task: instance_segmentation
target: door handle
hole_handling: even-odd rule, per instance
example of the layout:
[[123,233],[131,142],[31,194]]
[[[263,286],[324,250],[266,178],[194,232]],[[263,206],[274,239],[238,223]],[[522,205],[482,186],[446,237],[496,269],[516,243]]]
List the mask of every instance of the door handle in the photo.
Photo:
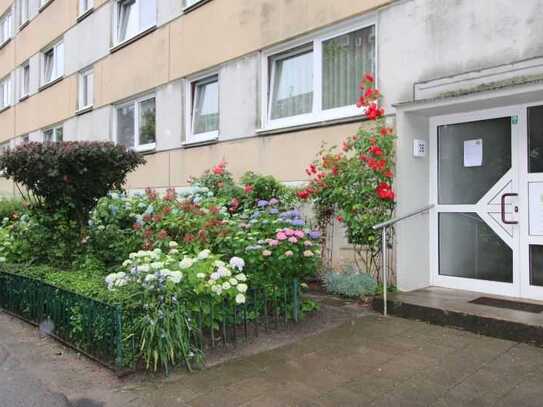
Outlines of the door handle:
[[[501,217],[502,223],[511,225],[514,224],[518,224],[518,221],[508,221],[506,218],[506,211],[505,213],[506,207],[506,202],[505,202],[508,197],[514,197],[518,196],[518,193],[506,193],[501,196]],[[515,212],[517,212],[519,208],[515,208]]]

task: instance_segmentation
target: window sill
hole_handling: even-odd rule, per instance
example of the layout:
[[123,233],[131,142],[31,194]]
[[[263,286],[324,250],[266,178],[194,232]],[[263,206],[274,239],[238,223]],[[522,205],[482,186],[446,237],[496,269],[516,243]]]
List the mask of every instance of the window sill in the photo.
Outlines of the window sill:
[[19,98],[19,102],[22,102],[28,99],[31,96],[28,94],[26,94],[24,95]]
[[40,92],[48,88],[49,88],[58,83],[64,79],[64,76],[60,76],[60,77],[53,80],[47,83],[40,86],[39,88],[39,92]]
[[4,42],[3,41],[0,45],[0,50],[4,48],[5,46],[11,42],[11,38],[6,39]]
[[152,144],[148,144],[140,146],[133,147],[131,148],[132,150],[142,154],[145,155],[152,154],[156,152],[156,143],[150,143]]
[[48,0],[46,3],[39,7],[38,12],[40,13],[44,11],[54,0]]
[[75,115],[78,116],[91,112],[93,109],[93,105],[89,105],[81,108],[77,110],[76,109]]
[[20,25],[19,25],[17,29],[20,32],[21,31],[30,24],[30,19],[29,19],[25,21]]
[[183,9],[183,14],[185,14],[189,13],[210,2],[212,0],[201,0],[201,1]]
[[0,108],[0,113],[4,113],[2,112],[6,111],[11,108],[11,105],[8,105],[2,108]]
[[94,12],[94,7],[92,7],[90,8],[80,15],[78,17],[76,20],[77,23],[81,22]]
[[118,44],[117,44],[110,48],[110,53],[113,53],[129,45],[156,30],[157,26],[153,25],[147,29],[124,41]]
[[218,143],[219,139],[218,136],[214,136],[216,137],[201,140],[193,141],[186,141],[182,143],[183,148],[192,148],[197,147],[214,144]]
[[360,115],[362,114],[357,114],[356,116],[352,116],[334,119],[326,120],[314,121],[306,123],[289,126],[280,126],[261,128],[256,131],[257,135],[262,136],[273,135],[294,132],[317,128],[326,127],[357,122],[365,120],[365,116]]

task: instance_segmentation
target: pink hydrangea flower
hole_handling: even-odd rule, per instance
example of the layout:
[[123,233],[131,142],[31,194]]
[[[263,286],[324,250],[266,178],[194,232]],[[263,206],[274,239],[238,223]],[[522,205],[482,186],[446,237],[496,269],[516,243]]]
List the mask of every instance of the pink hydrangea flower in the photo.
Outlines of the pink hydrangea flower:
[[299,240],[295,237],[293,236],[291,237],[287,240],[291,243],[296,244],[298,241]]
[[283,232],[278,232],[276,236],[277,240],[282,241],[286,240],[289,237]]
[[304,232],[300,230],[296,230],[294,233],[294,236],[298,238],[303,238],[305,236]]
[[279,243],[279,241],[277,240],[270,239],[268,242],[269,245],[273,247],[278,245]]
[[291,229],[285,229],[284,232],[288,237],[289,235],[289,237],[294,235],[294,231]]

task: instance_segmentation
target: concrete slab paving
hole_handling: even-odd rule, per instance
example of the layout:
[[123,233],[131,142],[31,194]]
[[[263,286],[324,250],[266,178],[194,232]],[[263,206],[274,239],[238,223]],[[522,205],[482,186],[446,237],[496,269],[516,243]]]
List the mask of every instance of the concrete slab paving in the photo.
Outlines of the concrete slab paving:
[[[193,374],[180,371],[166,378],[158,376],[134,376],[122,381],[87,360],[60,356],[58,361],[50,357],[64,350],[54,342],[29,340],[23,325],[0,314],[0,407],[44,406],[140,407],[167,406],[306,406],[315,407],[338,406],[455,406],[543,406],[543,349],[532,346],[408,320],[362,312],[337,326],[297,340],[285,346],[242,357]],[[42,404],[36,404],[31,397],[13,402],[16,393],[42,398]],[[71,385],[76,391],[66,391],[66,371],[72,374]],[[88,389],[77,397],[77,391],[83,383]],[[28,364],[29,354],[36,363]]]

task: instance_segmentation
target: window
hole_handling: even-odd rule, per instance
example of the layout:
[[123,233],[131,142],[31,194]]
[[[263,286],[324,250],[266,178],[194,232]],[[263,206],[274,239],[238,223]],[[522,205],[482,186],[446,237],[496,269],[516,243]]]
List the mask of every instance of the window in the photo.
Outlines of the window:
[[91,10],[94,6],[94,0],[79,0],[79,12],[80,16],[86,13]]
[[219,84],[217,75],[212,76],[190,82],[190,86],[187,92],[190,98],[187,102],[188,110],[187,142],[201,142],[217,138],[219,134]]
[[30,66],[28,61],[20,66],[19,73],[19,99],[22,99],[28,96],[30,92]]
[[332,32],[328,31],[315,39],[300,39],[295,46],[285,47],[264,53],[263,76],[268,78],[263,83],[263,123],[265,128],[282,127],[352,116],[360,114],[360,110],[355,107],[359,94],[359,84],[364,72],[375,72],[375,28],[372,24],[361,28],[354,28],[352,22],[350,28]]
[[63,140],[63,128],[62,126],[59,126],[55,127],[49,128],[43,131],[43,142],[47,143],[54,142],[62,142]]
[[157,12],[156,5],[156,0],[116,0],[115,4],[114,23],[114,45],[120,44],[134,37],[140,33],[156,25],[156,16]]
[[40,8],[42,8],[47,5],[54,0],[40,0]]
[[93,106],[94,102],[94,70],[91,68],[81,72],[79,80],[79,96],[78,109],[81,110]]
[[1,16],[0,19],[0,45],[4,44],[6,42],[11,38],[12,30],[12,18],[11,9],[7,9],[9,10]]
[[21,144],[25,144],[29,142],[30,140],[29,136],[30,135],[26,134],[21,136],[20,137],[19,143]]
[[1,80],[0,81],[0,109],[2,109],[6,108],[11,105],[11,82],[9,74],[8,76]]
[[29,4],[30,0],[17,0],[17,7],[18,11],[17,18],[17,26],[19,27],[23,25],[27,22],[29,21]]
[[4,154],[6,151],[10,149],[10,145],[11,143],[10,141],[6,141],[1,143],[0,144],[0,155]]
[[125,104],[121,105],[117,108],[116,121],[116,142],[141,151],[155,148],[156,136],[156,105],[154,96],[147,96]]
[[42,54],[42,85],[45,85],[63,76],[64,72],[64,46],[62,40],[53,46],[45,50]]

